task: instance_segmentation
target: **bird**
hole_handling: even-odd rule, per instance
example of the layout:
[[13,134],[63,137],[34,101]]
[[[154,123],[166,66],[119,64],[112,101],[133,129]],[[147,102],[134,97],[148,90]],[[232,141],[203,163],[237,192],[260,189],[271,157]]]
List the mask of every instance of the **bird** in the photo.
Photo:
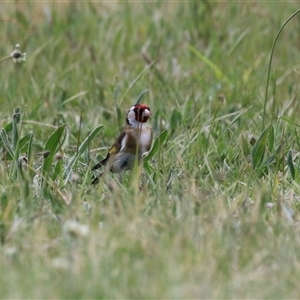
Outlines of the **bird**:
[[[140,164],[144,155],[150,150],[152,142],[152,128],[147,122],[151,114],[149,106],[145,104],[134,104],[128,111],[126,119],[126,123],[116,140],[110,148],[106,157],[90,169],[94,171],[104,166],[114,173],[121,173],[125,171],[133,169],[136,159],[139,165]],[[98,183],[102,174],[92,178],[92,186]]]

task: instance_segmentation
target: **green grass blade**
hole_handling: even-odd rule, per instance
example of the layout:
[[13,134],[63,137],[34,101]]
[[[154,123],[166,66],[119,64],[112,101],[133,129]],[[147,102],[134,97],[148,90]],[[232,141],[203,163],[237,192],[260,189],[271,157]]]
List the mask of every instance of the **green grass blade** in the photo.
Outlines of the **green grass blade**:
[[270,126],[265,129],[255,143],[252,149],[251,150],[250,157],[251,155],[253,169],[256,170],[259,168],[263,160],[267,144],[270,128],[272,126]]
[[217,65],[212,62],[209,58],[204,55],[194,47],[193,46],[189,44],[188,47],[189,50],[194,54],[202,61],[208,66],[211,68],[215,75],[218,80],[223,81],[229,84],[230,85],[232,85],[231,81],[230,81]]
[[216,112],[215,114],[212,118],[203,123],[202,127],[200,132],[202,133],[206,131],[208,127],[209,126],[216,122],[230,118],[232,118],[232,120],[229,125],[230,126],[236,122],[241,116],[247,112],[250,108],[246,108],[244,109],[243,109],[236,111],[235,112],[220,116],[221,117],[216,117]]
[[87,91],[82,91],[74,95],[63,101],[59,104],[59,108],[60,108],[70,102],[77,99],[82,97],[86,95],[89,92]]
[[299,124],[292,120],[288,118],[281,116],[279,118],[287,122],[288,123],[289,123],[295,126],[300,127],[300,124]]
[[135,104],[139,104],[142,99],[146,93],[150,92],[148,91],[150,90],[146,89],[144,90],[140,93],[135,101]]
[[268,97],[268,93],[270,77],[272,64],[273,57],[276,44],[279,37],[281,33],[285,27],[300,11],[300,9],[299,9],[291,15],[284,23],[279,30],[273,42],[273,44],[271,50],[269,62],[268,66],[267,79],[265,94],[264,104],[262,120],[262,125],[264,129],[265,124],[266,110]]
[[149,162],[162,146],[166,139],[168,135],[168,131],[167,130],[163,130],[157,138],[156,138],[152,148],[151,149],[148,155],[145,157],[144,162]]
[[152,66],[154,64],[152,63],[150,64],[144,68],[144,70],[138,74],[138,76],[131,82],[129,86],[125,92],[122,96],[119,102],[119,104],[121,104],[127,95],[130,91],[136,84],[148,71]]
[[103,125],[99,125],[101,126],[96,127],[88,136],[79,147],[77,152],[76,153],[70,160],[64,171],[63,176],[63,178],[66,178],[66,182],[71,174],[73,165],[75,164],[78,158],[87,148],[91,142],[100,131],[103,127]]
[[239,37],[235,40],[234,44],[233,44],[228,52],[229,55],[231,56],[239,46],[240,44],[241,46],[242,41],[246,38],[249,33],[249,28],[246,29],[246,30],[241,33]]

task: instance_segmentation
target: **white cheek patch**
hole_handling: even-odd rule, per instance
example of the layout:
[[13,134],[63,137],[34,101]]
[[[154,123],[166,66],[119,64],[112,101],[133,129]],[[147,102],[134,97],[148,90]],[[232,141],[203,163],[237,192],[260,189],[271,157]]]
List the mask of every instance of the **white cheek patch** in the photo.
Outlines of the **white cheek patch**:
[[129,110],[128,115],[129,116],[127,116],[129,121],[132,121],[130,123],[132,124],[135,119],[135,112],[133,110],[134,107],[133,107]]

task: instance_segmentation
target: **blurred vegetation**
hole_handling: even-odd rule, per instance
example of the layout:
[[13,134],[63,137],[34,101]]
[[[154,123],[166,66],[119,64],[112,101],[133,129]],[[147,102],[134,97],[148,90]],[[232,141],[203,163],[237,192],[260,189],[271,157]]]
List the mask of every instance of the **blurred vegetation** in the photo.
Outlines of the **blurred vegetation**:
[[[157,1],[153,2],[24,2],[0,2],[0,60],[10,55],[17,43],[27,55],[26,62],[14,63],[11,58],[0,61],[0,145],[1,153],[0,176],[0,264],[0,293],[3,298],[264,298],[296,298],[299,294],[299,196],[300,188],[298,99],[300,68],[298,60],[300,16],[295,16],[282,32],[275,47],[266,105],[266,121],[262,121],[270,53],[276,35],[283,24],[299,7],[295,1],[233,2],[196,1],[192,2]],[[90,186],[91,172],[89,166],[103,157],[124,123],[126,111],[144,91],[143,101],[151,107],[155,143],[143,170],[135,170],[121,180],[112,174],[105,175],[96,188]]]

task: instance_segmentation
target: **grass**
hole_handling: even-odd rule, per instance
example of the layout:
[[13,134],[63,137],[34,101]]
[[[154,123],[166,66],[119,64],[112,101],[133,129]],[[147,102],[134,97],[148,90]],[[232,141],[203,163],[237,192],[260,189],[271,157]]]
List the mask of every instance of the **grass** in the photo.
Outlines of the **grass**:
[[[18,42],[28,61],[14,64],[10,59],[0,62],[1,146],[0,185],[0,294],[2,298],[212,298],[239,298],[248,299],[297,298],[299,294],[300,260],[299,222],[300,218],[299,196],[300,188],[298,97],[299,85],[299,14],[292,19],[280,34],[274,51],[267,98],[265,102],[269,58],[274,40],[282,25],[298,8],[295,2],[216,2],[212,1],[178,2],[159,1],[155,2],[26,2],[1,3],[0,60],[10,54]],[[91,174],[89,166],[103,157],[123,124],[124,114],[143,92],[143,102],[151,107],[155,143],[142,173],[139,169],[126,175],[120,184],[118,177],[108,173],[95,189],[90,184]]]

